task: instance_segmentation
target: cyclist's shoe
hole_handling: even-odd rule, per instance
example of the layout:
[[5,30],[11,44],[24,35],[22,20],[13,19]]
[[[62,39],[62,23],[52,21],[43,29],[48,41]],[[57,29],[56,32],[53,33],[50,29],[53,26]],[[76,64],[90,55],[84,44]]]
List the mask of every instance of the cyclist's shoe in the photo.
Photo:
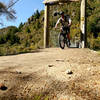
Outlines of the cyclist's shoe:
[[69,47],[71,45],[70,40],[68,40],[69,44]]
[[69,43],[69,47],[71,45],[70,41]]

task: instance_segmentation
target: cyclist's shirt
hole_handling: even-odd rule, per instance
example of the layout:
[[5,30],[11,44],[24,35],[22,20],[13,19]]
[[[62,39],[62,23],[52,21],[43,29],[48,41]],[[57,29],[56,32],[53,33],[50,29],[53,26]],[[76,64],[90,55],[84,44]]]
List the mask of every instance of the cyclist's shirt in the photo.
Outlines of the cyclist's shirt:
[[57,24],[61,23],[62,27],[68,27],[68,24],[71,23],[71,18],[68,16],[64,16],[64,19],[61,17],[58,19]]

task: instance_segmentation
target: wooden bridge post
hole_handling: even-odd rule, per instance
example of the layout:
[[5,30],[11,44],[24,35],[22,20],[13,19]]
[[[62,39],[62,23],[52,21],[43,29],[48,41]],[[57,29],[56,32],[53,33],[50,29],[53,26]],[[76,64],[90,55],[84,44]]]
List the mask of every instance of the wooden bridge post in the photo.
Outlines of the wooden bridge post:
[[82,48],[85,48],[87,43],[87,39],[86,26],[86,0],[81,0],[81,36]]
[[45,4],[45,9],[44,22],[44,48],[47,48],[49,45],[49,4]]

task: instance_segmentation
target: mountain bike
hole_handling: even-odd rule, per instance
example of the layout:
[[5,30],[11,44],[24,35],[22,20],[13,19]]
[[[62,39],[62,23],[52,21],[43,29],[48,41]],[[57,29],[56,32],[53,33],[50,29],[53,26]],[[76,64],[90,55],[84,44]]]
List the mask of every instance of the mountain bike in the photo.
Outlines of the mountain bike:
[[67,28],[66,31],[63,26],[62,28],[58,38],[59,42],[59,45],[61,49],[64,49],[65,48],[65,44],[69,49],[70,45],[70,44],[67,37],[68,32]]

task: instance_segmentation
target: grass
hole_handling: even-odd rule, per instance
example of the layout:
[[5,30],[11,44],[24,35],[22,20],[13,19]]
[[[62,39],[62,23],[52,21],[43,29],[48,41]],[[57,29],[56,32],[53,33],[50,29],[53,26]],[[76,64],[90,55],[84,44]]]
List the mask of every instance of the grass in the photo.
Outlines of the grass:
[[96,51],[99,53],[100,56],[100,50]]
[[[33,100],[41,100],[41,97],[43,100],[43,98],[42,95],[38,95],[40,96],[35,96]],[[49,100],[48,96],[44,98],[44,100]]]
[[100,49],[96,49],[93,51],[96,51],[100,56]]

